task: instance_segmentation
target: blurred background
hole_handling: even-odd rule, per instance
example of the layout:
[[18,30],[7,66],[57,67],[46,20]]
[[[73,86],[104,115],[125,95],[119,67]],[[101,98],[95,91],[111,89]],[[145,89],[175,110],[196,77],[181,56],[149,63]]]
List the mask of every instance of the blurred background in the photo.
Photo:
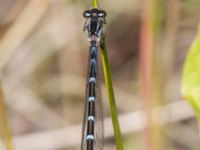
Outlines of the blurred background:
[[[87,71],[88,44],[86,35],[83,31],[84,18],[82,16],[83,10],[91,8],[90,0],[0,0],[0,61],[1,77],[9,123],[12,134],[15,150],[80,150],[80,145],[85,92],[85,83]],[[180,91],[181,72],[185,56],[197,32],[198,23],[200,19],[200,0],[171,0],[165,1],[153,0],[149,1],[133,0],[100,0],[100,8],[107,10],[106,39],[109,59],[112,75],[119,117],[125,150],[198,150],[200,145],[197,122],[189,105],[181,98]],[[104,139],[105,150],[116,150],[107,98],[101,64],[100,66],[102,97],[104,112],[105,140]],[[0,131],[1,138],[0,142],[1,150],[5,149]],[[144,81],[152,81],[150,83]]]

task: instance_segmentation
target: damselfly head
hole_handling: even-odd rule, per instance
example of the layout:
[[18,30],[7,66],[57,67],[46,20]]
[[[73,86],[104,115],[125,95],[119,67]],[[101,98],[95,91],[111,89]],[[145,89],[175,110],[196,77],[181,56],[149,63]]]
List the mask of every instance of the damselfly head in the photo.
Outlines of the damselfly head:
[[93,9],[84,11],[83,16],[86,18],[94,18],[92,17],[96,18],[94,17],[101,17],[99,18],[103,17],[101,18],[106,17],[106,12],[103,10],[98,9],[94,8]]
[[99,39],[101,35],[103,30],[103,25],[107,22],[105,21],[106,13],[104,10],[96,9],[98,8],[94,8],[89,10],[84,11],[83,15],[86,19],[84,26],[84,31],[86,30],[88,34],[89,40],[91,41],[95,40],[98,41],[98,39]]

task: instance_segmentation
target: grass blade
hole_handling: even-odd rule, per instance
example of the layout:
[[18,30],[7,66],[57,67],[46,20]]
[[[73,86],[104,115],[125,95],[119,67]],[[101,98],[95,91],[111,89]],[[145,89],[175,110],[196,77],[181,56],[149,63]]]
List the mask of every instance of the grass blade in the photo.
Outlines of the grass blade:
[[118,118],[116,105],[115,100],[114,92],[113,88],[111,75],[108,61],[106,45],[105,44],[105,36],[102,36],[100,42],[101,53],[103,68],[104,75],[106,87],[108,94],[108,98],[110,107],[110,111],[112,119],[113,126],[115,138],[115,141],[117,150],[123,150],[123,146],[121,134],[119,122]]
[[[121,134],[119,122],[118,118],[116,105],[115,100],[114,92],[113,88],[111,75],[108,61],[106,45],[105,44],[105,38],[104,34],[101,38],[100,43],[101,53],[103,68],[104,75],[106,87],[108,93],[108,97],[110,109],[112,120],[113,127],[114,131],[115,141],[117,150],[122,150],[124,149],[123,146]],[[98,3],[97,0],[92,0],[92,7],[96,8],[98,7]]]
[[140,145],[140,149],[147,150],[162,150],[162,139],[161,130],[162,128],[158,126],[158,120],[156,121],[154,120],[160,115],[159,111],[155,114],[159,115],[155,116],[152,111],[153,108],[161,105],[161,102],[164,97],[164,90],[162,84],[163,80],[162,67],[162,62],[160,58],[161,54],[161,40],[160,36],[162,32],[161,20],[162,8],[161,9],[162,4],[160,0],[142,0],[141,23],[140,33],[139,54],[139,71],[138,75],[139,79],[139,93],[141,108],[144,113],[146,124],[149,127],[144,129],[141,133],[141,139],[142,143]]
[[92,7],[97,8],[98,6],[98,1],[96,0],[92,0]]
[[6,148],[6,150],[13,150],[13,146],[11,134],[8,122],[6,111],[6,107],[4,103],[5,102],[4,100],[4,96],[3,91],[1,85],[0,86],[0,130],[3,137]]

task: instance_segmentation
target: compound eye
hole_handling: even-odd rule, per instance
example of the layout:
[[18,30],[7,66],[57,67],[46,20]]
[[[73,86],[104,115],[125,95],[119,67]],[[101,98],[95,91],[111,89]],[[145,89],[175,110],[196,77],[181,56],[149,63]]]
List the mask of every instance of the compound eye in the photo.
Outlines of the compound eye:
[[104,11],[99,11],[98,13],[98,17],[106,17],[106,12]]
[[92,15],[89,11],[85,11],[83,14],[84,17],[87,18],[92,16]]

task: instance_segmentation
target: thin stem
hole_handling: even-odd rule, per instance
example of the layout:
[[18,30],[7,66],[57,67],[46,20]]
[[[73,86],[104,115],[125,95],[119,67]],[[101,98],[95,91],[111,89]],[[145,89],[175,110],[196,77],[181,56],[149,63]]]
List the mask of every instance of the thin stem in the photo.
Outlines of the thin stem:
[[98,8],[98,1],[96,0],[92,0],[92,5],[94,8]]
[[160,104],[162,89],[161,84],[160,73],[160,69],[156,64],[160,63],[160,62],[157,56],[158,54],[159,43],[160,23],[160,16],[156,14],[161,14],[160,1],[158,0],[142,0],[142,15],[140,36],[139,67],[139,84],[140,102],[146,118],[146,122],[148,127],[141,133],[143,141],[140,149],[147,150],[160,150],[162,145],[161,140],[161,128],[158,127],[155,121],[154,116],[152,112],[152,108]]
[[2,87],[1,88],[1,83],[0,85],[0,131],[2,134],[5,144],[6,150],[13,150],[13,146],[11,133],[10,130],[8,121],[7,116],[5,102],[5,100]]
[[110,104],[110,109],[112,120],[114,132],[116,145],[117,150],[122,150],[124,149],[123,146],[121,134],[119,122],[118,118],[116,105],[115,100],[114,92],[112,82],[111,74],[109,65],[108,60],[107,51],[105,43],[105,38],[104,34],[101,38],[100,43],[101,55],[102,59],[103,69],[105,81],[106,87],[108,94],[109,106]]

